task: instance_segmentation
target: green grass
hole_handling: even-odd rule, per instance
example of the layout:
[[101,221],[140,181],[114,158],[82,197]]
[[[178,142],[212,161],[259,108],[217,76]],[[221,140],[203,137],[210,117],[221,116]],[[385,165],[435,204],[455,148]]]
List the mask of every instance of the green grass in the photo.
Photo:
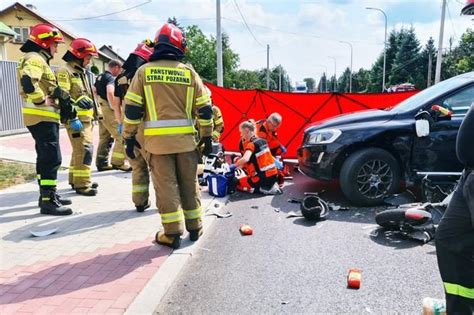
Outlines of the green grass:
[[36,169],[34,164],[18,162],[2,160],[0,160],[0,189],[2,189],[15,185],[27,182],[32,180],[36,178]]

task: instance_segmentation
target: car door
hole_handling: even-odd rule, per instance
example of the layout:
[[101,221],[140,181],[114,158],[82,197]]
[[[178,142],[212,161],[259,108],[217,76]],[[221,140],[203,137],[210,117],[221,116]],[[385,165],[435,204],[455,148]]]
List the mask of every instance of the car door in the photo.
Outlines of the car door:
[[457,132],[464,117],[474,100],[474,84],[467,87],[450,95],[441,98],[426,107],[427,109],[434,105],[439,105],[452,110],[453,114],[451,120],[445,120],[441,119],[430,125],[430,134],[425,137],[415,137],[412,158],[412,169],[416,172],[460,172],[463,167],[456,157],[455,147]]

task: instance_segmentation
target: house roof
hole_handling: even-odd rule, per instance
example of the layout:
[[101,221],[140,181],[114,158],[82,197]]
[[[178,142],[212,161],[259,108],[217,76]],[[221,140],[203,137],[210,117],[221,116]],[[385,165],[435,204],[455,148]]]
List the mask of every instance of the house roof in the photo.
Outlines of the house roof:
[[125,60],[116,52],[109,46],[105,45],[104,45],[98,49],[98,50],[107,55],[112,59],[117,59],[121,61],[123,63]]
[[0,22],[0,35],[4,35],[13,37],[14,36],[17,34],[7,26],[4,23]]
[[[67,31],[64,28],[57,24],[51,21],[34,11],[18,2],[16,2],[1,11],[0,10],[0,15],[4,14],[11,10],[18,10],[23,11],[35,17],[41,21],[45,23],[47,23],[54,26],[61,31],[62,34],[65,35],[70,38],[74,39],[78,38],[78,37]],[[99,50],[98,52],[101,57],[103,57],[108,60],[113,59],[107,54],[106,54]],[[15,35],[15,33],[12,34]]]

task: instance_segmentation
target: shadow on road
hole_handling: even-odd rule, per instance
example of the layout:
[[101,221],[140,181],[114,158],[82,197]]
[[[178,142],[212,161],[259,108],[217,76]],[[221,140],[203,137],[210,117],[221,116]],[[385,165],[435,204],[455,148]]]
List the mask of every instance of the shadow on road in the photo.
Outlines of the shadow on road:
[[[82,215],[73,215],[69,217],[54,217],[44,221],[32,223],[13,230],[9,232],[2,239],[7,241],[18,242],[26,240],[40,241],[78,234],[111,226],[116,223],[135,218],[139,216],[145,216],[156,215],[155,211],[146,211],[143,213],[137,213],[134,208],[133,210],[121,210]],[[30,231],[45,231],[58,228],[57,233],[44,237],[32,237]]]

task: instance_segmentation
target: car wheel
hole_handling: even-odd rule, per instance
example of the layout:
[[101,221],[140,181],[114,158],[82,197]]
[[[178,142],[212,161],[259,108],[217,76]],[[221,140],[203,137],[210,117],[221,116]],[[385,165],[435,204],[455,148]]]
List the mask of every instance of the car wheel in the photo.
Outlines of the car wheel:
[[400,168],[396,159],[388,152],[384,150],[376,148],[368,148],[354,153],[348,157],[341,168],[340,177],[340,182],[341,188],[345,196],[353,203],[359,205],[368,206],[380,204],[386,196],[392,194],[398,190],[400,183]]

